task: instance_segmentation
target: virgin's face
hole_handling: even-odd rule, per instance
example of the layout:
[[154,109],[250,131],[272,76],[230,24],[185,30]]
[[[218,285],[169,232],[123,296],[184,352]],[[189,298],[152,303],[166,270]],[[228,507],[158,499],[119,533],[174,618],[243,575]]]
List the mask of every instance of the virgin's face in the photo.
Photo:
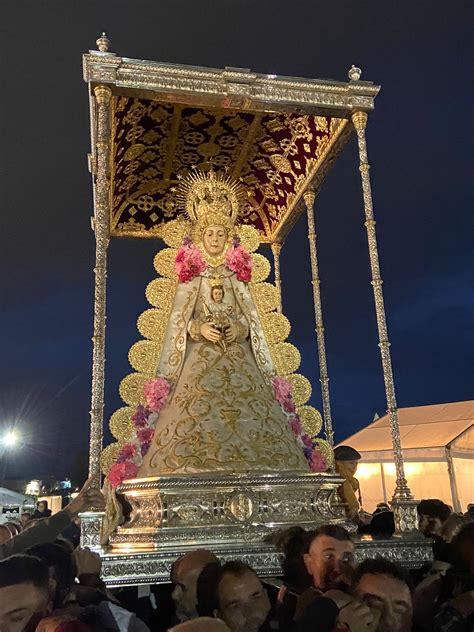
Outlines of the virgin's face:
[[203,234],[203,244],[207,253],[212,256],[217,256],[223,253],[227,239],[227,230],[222,226],[211,226],[206,228]]

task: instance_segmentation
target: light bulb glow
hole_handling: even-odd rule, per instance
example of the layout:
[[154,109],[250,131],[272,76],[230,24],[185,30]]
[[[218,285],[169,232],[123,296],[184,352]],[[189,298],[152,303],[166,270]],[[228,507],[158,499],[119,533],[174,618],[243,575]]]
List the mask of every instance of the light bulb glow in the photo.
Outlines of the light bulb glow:
[[7,431],[3,437],[3,445],[6,447],[12,447],[17,444],[18,440],[18,436],[16,432],[12,431]]

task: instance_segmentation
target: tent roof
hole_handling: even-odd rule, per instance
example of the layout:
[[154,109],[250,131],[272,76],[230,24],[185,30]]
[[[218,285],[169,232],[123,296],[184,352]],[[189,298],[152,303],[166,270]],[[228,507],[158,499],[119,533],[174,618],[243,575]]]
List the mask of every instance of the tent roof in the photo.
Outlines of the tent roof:
[[[428,448],[444,448],[448,445],[474,424],[474,400],[398,409],[398,415],[402,447],[404,451]],[[388,413],[340,443],[350,445],[362,453],[388,451],[392,451],[389,417]]]
[[12,505],[18,504],[22,504],[26,501],[31,500],[31,499],[24,495],[20,494],[8,489],[0,487],[0,504],[5,505],[14,504]]

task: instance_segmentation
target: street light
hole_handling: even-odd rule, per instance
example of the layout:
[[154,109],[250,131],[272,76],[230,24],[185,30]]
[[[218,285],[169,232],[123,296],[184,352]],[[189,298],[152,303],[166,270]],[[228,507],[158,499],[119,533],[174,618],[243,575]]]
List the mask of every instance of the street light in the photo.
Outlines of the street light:
[[0,480],[0,486],[3,487],[5,480],[7,465],[8,452],[16,446],[19,442],[19,437],[18,433],[14,430],[9,430],[1,437],[1,443],[3,446],[3,463],[2,474]]
[[6,432],[5,435],[4,434],[2,441],[5,448],[10,448],[15,446],[18,442],[18,434],[14,431],[13,430]]

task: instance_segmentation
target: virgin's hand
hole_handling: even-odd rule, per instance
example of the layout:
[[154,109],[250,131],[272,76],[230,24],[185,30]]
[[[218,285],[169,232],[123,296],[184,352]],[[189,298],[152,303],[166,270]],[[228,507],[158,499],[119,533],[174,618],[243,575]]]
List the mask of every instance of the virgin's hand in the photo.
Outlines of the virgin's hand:
[[236,340],[238,330],[235,324],[231,323],[226,329],[225,332],[225,336],[226,342],[230,344]]
[[211,342],[216,343],[221,339],[221,334],[212,324],[208,323],[203,323],[200,328],[200,332],[203,337]]

